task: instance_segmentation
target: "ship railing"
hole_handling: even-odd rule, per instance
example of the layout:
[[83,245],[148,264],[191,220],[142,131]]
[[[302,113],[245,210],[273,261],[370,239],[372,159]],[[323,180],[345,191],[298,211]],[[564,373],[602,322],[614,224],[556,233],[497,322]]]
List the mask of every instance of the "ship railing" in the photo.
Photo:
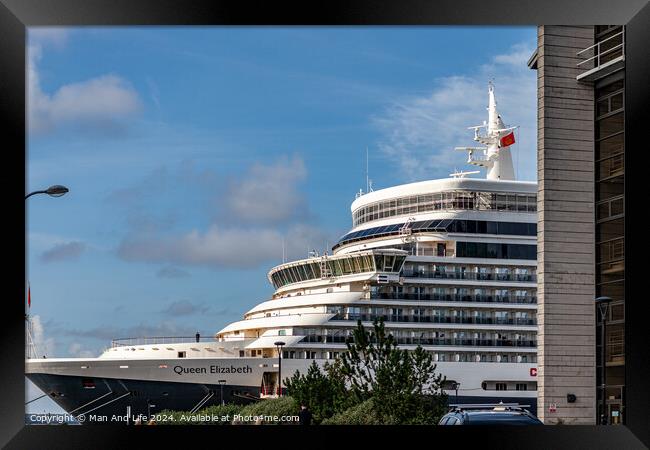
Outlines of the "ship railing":
[[370,299],[395,300],[439,301],[456,302],[500,303],[529,304],[536,304],[537,300],[536,296],[508,296],[486,295],[468,295],[446,294],[417,294],[378,293],[370,292]]
[[528,282],[533,282],[537,280],[536,274],[492,274],[468,272],[462,273],[463,272],[422,271],[403,271],[401,274],[402,277],[411,278],[424,278],[447,279],[460,279],[484,281],[505,281]]
[[499,325],[507,325],[530,326],[538,324],[535,318],[503,318],[481,317],[438,316],[424,315],[406,315],[357,314],[342,314],[338,313],[329,320],[335,320],[372,321],[382,319],[386,322],[411,323],[430,323],[453,324],[476,324]]
[[[472,339],[450,338],[395,337],[396,344],[413,345],[457,346],[516,347],[532,348],[537,346],[536,340],[510,339],[506,340],[502,339]],[[353,338],[350,336],[340,335],[334,336],[312,335],[307,335],[301,343],[345,343]]]
[[195,342],[219,342],[214,336],[209,336],[205,337],[201,336],[197,340],[196,336],[156,336],[154,337],[134,337],[113,339],[111,342],[111,348],[117,347],[143,345],[162,344],[188,343]]

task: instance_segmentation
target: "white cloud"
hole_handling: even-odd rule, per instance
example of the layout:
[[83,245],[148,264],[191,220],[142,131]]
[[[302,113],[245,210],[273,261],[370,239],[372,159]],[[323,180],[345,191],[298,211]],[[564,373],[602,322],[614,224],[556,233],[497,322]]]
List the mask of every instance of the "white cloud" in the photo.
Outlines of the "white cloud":
[[73,242],[61,243],[56,245],[41,254],[41,260],[46,263],[62,261],[72,261],[77,260],[86,249],[86,245],[84,242],[76,241],[71,241]]
[[35,315],[31,317],[31,334],[32,342],[35,348],[31,348],[33,352],[35,350],[37,358],[45,355],[49,356],[53,355],[55,348],[55,341],[52,337],[46,338],[45,336],[45,332],[43,324],[39,315]]
[[[302,159],[296,155],[292,158],[282,157],[269,164],[254,163],[244,175],[223,184],[214,173],[198,173],[191,165],[184,165],[179,174],[171,175],[165,170],[157,171],[158,194],[168,185],[178,189],[185,184],[197,184],[205,192],[205,185],[218,194],[215,198],[212,224],[203,229],[176,231],[171,227],[142,226],[140,222],[130,220],[128,232],[117,248],[117,256],[126,261],[158,263],[174,266],[195,266],[251,268],[264,264],[281,262],[284,247],[285,258],[305,258],[310,248],[321,251],[334,242],[334,237],[315,226],[309,225],[310,214],[305,197],[299,185],[307,176],[307,170]],[[137,208],[138,216],[146,217],[147,203],[138,201],[143,193],[139,184],[131,188],[113,193],[111,199]],[[163,277],[176,277],[177,271],[161,270],[157,275]],[[142,183],[149,191],[151,183]]]
[[494,79],[497,107],[506,124],[520,126],[516,136],[517,142],[513,149],[513,160],[518,179],[536,180],[536,116],[537,110],[536,73],[528,68],[526,63],[533,50],[533,46],[521,43],[511,47],[510,52],[493,56],[488,63],[480,66],[470,75],[444,77],[436,80],[434,88],[425,96],[396,99],[382,115],[372,119],[383,135],[378,144],[381,152],[399,168],[398,174],[408,180],[444,177],[456,168],[465,168],[466,154],[454,151],[454,147],[477,145],[472,139],[472,132],[466,127],[480,124],[487,119],[487,84],[489,79]]
[[28,27],[28,37],[30,44],[47,45],[60,49],[64,47],[68,40],[70,34],[70,30],[62,27]]
[[156,273],[157,278],[186,278],[191,276],[189,272],[173,266],[168,266],[159,269]]
[[169,336],[194,336],[197,329],[182,325],[178,325],[169,321],[164,321],[151,325],[145,323],[141,323],[137,325],[125,327],[118,327],[113,324],[109,325],[100,325],[90,329],[78,330],[80,329],[71,329],[59,330],[62,335],[80,337],[86,339],[92,339],[105,343],[113,339],[136,337]]
[[92,358],[98,356],[97,352],[89,349],[85,349],[81,343],[73,342],[69,347],[68,352],[70,356],[80,358]]
[[133,236],[124,239],[118,249],[118,255],[125,260],[130,261],[165,263],[185,265],[248,268],[272,261],[276,263],[281,262],[283,250],[287,259],[306,257],[309,248],[323,249],[326,242],[333,243],[332,239],[319,229],[303,224],[296,224],[289,227],[286,233],[270,228],[228,228],[214,225],[204,232],[195,230],[180,236],[153,237],[149,235]]
[[85,125],[104,130],[121,129],[124,125],[123,118],[131,115],[140,110],[141,104],[138,94],[129,82],[114,74],[106,74],[83,81],[63,85],[51,94],[44,92],[41,86],[38,64],[42,56],[43,41],[56,42],[63,45],[67,36],[64,32],[50,29],[44,30],[35,36],[34,42],[28,46],[28,71],[27,75],[28,103],[28,123],[30,132],[44,133],[66,124]]
[[200,314],[206,314],[210,308],[204,304],[200,304],[194,303],[188,300],[180,300],[169,303],[166,308],[161,311],[162,314],[173,317],[186,316]]
[[307,172],[303,160],[299,157],[294,156],[290,161],[284,156],[274,164],[269,165],[257,164],[253,165],[245,175],[230,183],[225,198],[227,214],[233,219],[238,220],[271,223],[278,223],[297,218],[307,213],[307,206],[303,196],[298,187],[298,183],[306,178]]

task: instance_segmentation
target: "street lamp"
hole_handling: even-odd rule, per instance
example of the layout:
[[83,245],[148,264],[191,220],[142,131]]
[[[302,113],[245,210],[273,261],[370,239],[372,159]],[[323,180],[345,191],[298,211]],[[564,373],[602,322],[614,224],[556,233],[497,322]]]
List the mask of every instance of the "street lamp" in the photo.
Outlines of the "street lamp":
[[609,305],[612,300],[610,297],[603,296],[595,299],[595,302],[601,315],[601,392],[602,406],[600,420],[600,425],[608,425],[608,419],[606,409],[606,346],[605,342],[606,330],[606,319]]
[[151,421],[151,412],[150,412],[152,407],[156,407],[156,405],[155,404],[151,404],[151,400],[149,399],[147,399],[147,412],[148,412],[147,416],[147,420]]
[[452,385],[452,387],[455,391],[455,402],[458,403],[458,391],[461,383],[457,382],[454,382]]
[[[45,190],[33,191],[25,196],[25,201],[31,196],[37,194],[42,194],[44,193],[49,195],[52,197],[58,197],[62,196],[70,190],[66,187],[61,185],[54,185]],[[28,313],[25,317],[27,321],[28,332],[29,332],[30,322],[29,315]],[[30,338],[31,340],[31,333]],[[28,355],[29,358],[29,352]]]
[[284,343],[286,342],[278,341],[273,344],[277,347],[278,353],[278,370],[279,392],[279,396],[282,396],[282,389],[281,368],[281,355],[282,347],[287,344]]
[[38,194],[47,194],[52,197],[60,197],[70,191],[67,187],[60,185],[54,185],[45,190],[34,191],[26,195],[25,198],[26,199],[33,195]]
[[220,390],[221,404],[222,406],[225,405],[223,393],[223,387],[226,382],[226,380],[218,380],[218,384],[220,385]]

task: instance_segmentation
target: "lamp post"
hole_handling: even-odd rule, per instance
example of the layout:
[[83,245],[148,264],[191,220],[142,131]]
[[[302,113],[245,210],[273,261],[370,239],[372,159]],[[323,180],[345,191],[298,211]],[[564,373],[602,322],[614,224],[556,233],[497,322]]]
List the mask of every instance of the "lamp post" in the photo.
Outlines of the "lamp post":
[[[66,194],[70,190],[66,187],[61,185],[54,185],[44,190],[40,190],[34,191],[30,193],[25,196],[25,200],[34,195],[39,194],[47,194],[52,197],[60,197]],[[25,318],[27,322],[27,330],[29,334],[31,341],[31,333],[29,329],[31,324],[29,314],[25,314]],[[28,358],[30,354],[28,347]],[[34,346],[34,352],[36,349]],[[33,340],[32,343],[33,346]]]
[[278,341],[273,344],[277,347],[278,353],[278,374],[279,392],[278,396],[282,396],[282,389],[281,368],[281,359],[282,347],[287,344],[284,343],[286,342]]
[[53,185],[47,189],[34,191],[26,195],[25,198],[26,199],[33,195],[38,194],[47,194],[52,197],[60,197],[66,194],[70,190],[66,187],[61,185]]
[[149,399],[147,399],[147,412],[148,410],[147,419],[149,422],[151,419],[151,408],[156,406],[155,404],[151,404],[151,400]]
[[600,425],[608,425],[608,420],[606,408],[606,332],[606,319],[609,305],[612,300],[610,297],[603,296],[595,299],[595,302],[601,315],[601,396],[602,406],[600,418]]
[[218,384],[220,385],[220,392],[221,404],[222,406],[225,405],[223,393],[223,387],[226,382],[226,380],[218,380]]
[[455,402],[458,403],[458,391],[461,383],[457,382],[454,382],[452,386],[455,391]]

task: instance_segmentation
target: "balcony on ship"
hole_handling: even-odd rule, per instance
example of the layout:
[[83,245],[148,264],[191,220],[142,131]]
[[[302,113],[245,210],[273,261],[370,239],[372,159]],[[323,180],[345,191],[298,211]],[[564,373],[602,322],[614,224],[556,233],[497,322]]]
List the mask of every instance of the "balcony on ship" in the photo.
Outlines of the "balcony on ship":
[[429,293],[431,294],[417,292],[413,293],[381,292],[371,292],[369,298],[380,300],[402,300],[456,302],[498,303],[531,304],[537,304],[537,299],[535,295],[518,296],[516,295],[507,295],[503,296],[499,295],[483,295],[461,294],[445,294]]
[[485,273],[487,274],[468,272],[457,272],[453,271],[447,272],[425,271],[403,271],[402,276],[406,278],[434,278],[441,279],[464,280],[491,281],[504,281],[527,282],[535,282],[537,278],[535,274],[495,274]]
[[437,279],[444,280],[461,280],[480,281],[532,283],[537,281],[536,272],[534,266],[522,267],[475,265],[443,264],[414,261],[407,261],[403,267],[400,277],[405,278]]
[[[536,347],[536,340],[532,339],[490,339],[434,338],[408,337],[399,337],[395,337],[395,342],[402,345],[457,346],[492,347],[511,347],[532,348]],[[301,343],[346,343],[350,338],[343,335],[326,336],[322,335],[307,335]]]
[[440,308],[410,307],[353,307],[329,306],[328,313],[334,314],[330,321],[354,321],[371,322],[375,320],[382,320],[387,323],[417,323],[501,325],[532,326],[537,324],[534,311],[502,311],[476,310]]

